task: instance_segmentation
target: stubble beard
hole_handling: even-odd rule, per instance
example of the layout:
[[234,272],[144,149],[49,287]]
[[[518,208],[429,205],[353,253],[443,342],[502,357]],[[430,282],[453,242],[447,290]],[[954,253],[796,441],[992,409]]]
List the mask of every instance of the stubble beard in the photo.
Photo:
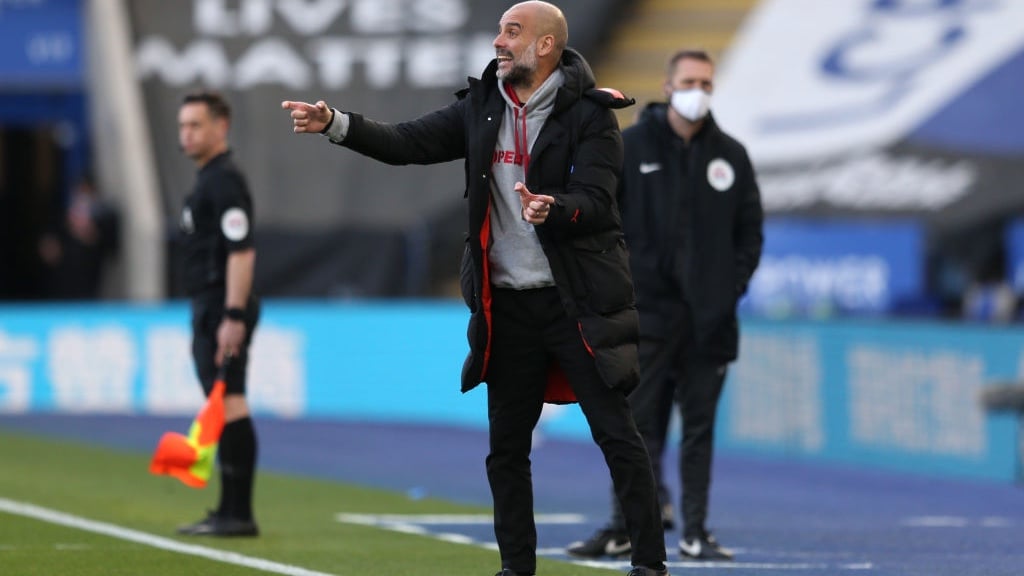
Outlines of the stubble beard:
[[498,76],[504,83],[514,88],[529,88],[533,82],[533,78],[538,66],[538,62],[536,54],[536,45],[531,43],[523,53],[521,61],[514,63],[507,73],[502,74],[499,70]]

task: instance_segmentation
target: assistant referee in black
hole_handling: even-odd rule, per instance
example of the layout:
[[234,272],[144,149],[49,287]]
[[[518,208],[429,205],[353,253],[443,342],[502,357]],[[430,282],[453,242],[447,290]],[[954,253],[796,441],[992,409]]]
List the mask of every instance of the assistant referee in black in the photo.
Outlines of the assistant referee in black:
[[257,449],[257,441],[245,394],[249,344],[259,316],[259,306],[252,293],[255,256],[253,237],[253,206],[246,180],[231,158],[228,141],[230,106],[222,95],[210,91],[186,95],[180,108],[178,117],[179,141],[182,151],[197,164],[198,172],[194,189],[186,199],[181,218],[185,285],[192,302],[193,356],[197,373],[205,394],[211,393],[220,366],[226,362],[225,424],[218,448],[221,482],[220,504],[200,521],[177,529],[181,534],[221,536],[257,536],[258,530],[252,511],[252,498]]

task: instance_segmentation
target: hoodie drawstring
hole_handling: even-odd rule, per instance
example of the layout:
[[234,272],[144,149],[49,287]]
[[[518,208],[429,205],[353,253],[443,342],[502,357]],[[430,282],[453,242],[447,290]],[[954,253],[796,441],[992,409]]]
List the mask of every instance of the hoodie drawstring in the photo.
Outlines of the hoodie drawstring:
[[513,109],[515,118],[514,127],[515,152],[517,157],[521,157],[523,162],[524,176],[528,173],[529,159],[529,142],[527,132],[527,111],[525,103],[522,103],[511,86],[506,84],[504,87],[511,100],[516,105]]

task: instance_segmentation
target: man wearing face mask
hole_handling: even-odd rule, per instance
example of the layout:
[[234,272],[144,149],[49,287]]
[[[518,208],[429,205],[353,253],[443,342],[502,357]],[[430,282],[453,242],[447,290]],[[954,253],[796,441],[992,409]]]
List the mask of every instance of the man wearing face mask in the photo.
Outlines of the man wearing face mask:
[[[684,49],[669,60],[664,91],[669,103],[651,103],[641,112],[637,124],[623,131],[625,159],[617,194],[622,215],[640,316],[640,347],[641,385],[629,396],[633,414],[650,455],[656,479],[662,479],[661,463],[674,401],[679,408],[683,426],[679,467],[682,489],[683,532],[678,549],[683,559],[730,560],[733,553],[719,545],[707,528],[715,417],[728,366],[738,355],[737,305],[759,262],[763,241],[763,211],[755,175],[744,147],[720,129],[709,111],[715,65],[706,52]],[[618,504],[613,497],[613,520],[587,541],[574,543],[567,549],[571,555],[590,558],[629,553],[630,542]]]

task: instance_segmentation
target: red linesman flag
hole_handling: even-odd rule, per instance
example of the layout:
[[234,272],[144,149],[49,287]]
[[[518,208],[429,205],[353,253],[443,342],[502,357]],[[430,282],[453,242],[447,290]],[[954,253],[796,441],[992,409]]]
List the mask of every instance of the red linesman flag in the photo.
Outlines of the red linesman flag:
[[171,475],[192,488],[204,488],[212,473],[219,439],[225,422],[224,403],[225,384],[222,370],[215,383],[212,391],[191,426],[187,437],[177,432],[166,432],[161,438],[151,461],[150,472],[159,475]]

